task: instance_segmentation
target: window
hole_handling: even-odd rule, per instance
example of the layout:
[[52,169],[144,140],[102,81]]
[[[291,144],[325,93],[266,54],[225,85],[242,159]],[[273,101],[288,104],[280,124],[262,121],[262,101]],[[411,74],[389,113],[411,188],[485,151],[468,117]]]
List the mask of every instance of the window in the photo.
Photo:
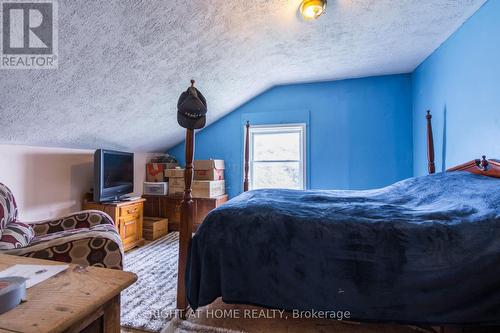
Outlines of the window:
[[275,125],[251,126],[249,136],[250,156],[249,167],[250,189],[275,188],[302,189],[306,188],[305,173],[305,124],[295,124],[291,125]]

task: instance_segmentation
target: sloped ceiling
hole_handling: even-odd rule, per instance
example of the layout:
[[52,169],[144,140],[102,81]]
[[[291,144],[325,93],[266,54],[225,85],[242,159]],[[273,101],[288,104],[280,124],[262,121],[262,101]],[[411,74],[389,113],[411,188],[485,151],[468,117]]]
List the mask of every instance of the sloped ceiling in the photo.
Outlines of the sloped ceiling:
[[483,4],[486,0],[329,0],[327,14],[312,22],[303,22],[296,12],[301,0],[213,0],[207,1],[161,0],[113,0],[89,1],[59,0],[59,68],[55,70],[0,70],[0,143],[9,143],[82,148],[109,148],[136,151],[160,151],[182,141],[184,132],[176,123],[176,105],[179,94],[186,89],[191,78],[195,78],[209,105],[208,123],[214,121],[255,95],[276,84],[410,72]]

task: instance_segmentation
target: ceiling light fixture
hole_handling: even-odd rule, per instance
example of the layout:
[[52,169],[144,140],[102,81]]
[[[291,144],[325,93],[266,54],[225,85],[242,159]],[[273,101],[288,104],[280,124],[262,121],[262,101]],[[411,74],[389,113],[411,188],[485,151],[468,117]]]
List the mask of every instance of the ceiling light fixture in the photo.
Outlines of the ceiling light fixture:
[[323,14],[326,8],[327,2],[327,0],[303,0],[300,7],[300,11],[303,17],[307,20],[317,19],[319,16]]

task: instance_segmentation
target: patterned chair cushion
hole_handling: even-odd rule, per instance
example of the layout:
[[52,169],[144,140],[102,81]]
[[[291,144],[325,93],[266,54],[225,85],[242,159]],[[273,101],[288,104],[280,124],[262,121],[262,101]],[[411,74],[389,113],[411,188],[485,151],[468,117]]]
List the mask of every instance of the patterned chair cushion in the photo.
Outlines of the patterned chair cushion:
[[[29,225],[10,220],[5,230],[5,237],[1,238],[0,253],[38,258],[72,263],[82,265],[87,265],[118,269],[123,269],[123,245],[118,232],[111,217],[104,212],[91,210],[74,213],[61,218],[30,223]],[[17,219],[17,210],[8,209],[15,212],[13,216]]]
[[116,269],[122,269],[123,261],[123,249],[120,237],[114,225],[108,224],[103,224],[86,229],[86,228],[62,231],[35,237],[27,247],[4,251],[2,253],[44,259],[53,260],[87,266],[95,266]]
[[34,238],[35,234],[33,229],[27,224],[16,221],[8,224],[7,227],[3,231],[3,233],[0,239],[0,250],[6,250],[20,248],[28,246]]
[[7,226],[10,223],[17,220],[18,212],[16,203],[14,197],[12,193],[8,187],[1,183],[0,184],[0,238],[4,230]]
[[72,229],[54,232],[38,236],[36,235],[30,244],[31,246],[37,244],[51,241],[56,240],[60,238],[67,237],[74,235],[77,235],[85,233],[89,236],[92,236],[97,238],[112,234],[118,234],[115,226],[110,224],[105,224],[101,225],[98,225],[91,228]]
[[92,210],[86,210],[63,217],[62,218],[38,222],[34,222],[32,225],[35,231],[36,237],[40,237],[44,235],[62,232],[63,231],[67,231],[92,228],[99,225],[109,225],[114,226],[114,222],[110,216],[100,211]]

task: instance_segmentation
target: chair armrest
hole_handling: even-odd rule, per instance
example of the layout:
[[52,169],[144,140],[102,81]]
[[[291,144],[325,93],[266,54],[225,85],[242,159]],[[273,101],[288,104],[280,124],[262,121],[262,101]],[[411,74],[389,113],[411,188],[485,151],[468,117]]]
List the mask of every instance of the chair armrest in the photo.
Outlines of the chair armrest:
[[42,237],[34,239],[29,246],[1,251],[2,254],[7,254],[37,258],[52,260],[87,266],[96,266],[117,269],[122,269],[124,256],[123,247],[120,237],[114,226],[108,224],[104,224],[88,229],[75,229],[53,234],[48,234]]
[[29,223],[35,231],[35,236],[38,237],[52,233],[83,228],[91,228],[98,225],[105,224],[115,225],[112,219],[108,214],[101,211],[95,210],[85,210],[55,219]]

